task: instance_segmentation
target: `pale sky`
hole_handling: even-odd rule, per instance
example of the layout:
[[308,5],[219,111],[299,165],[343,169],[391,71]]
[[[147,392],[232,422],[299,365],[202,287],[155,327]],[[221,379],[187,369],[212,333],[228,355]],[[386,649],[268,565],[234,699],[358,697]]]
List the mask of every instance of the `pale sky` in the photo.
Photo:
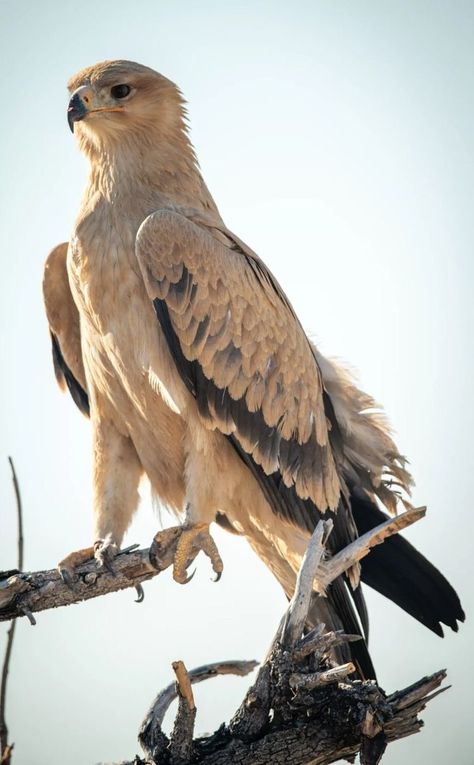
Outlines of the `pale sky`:
[[[415,504],[428,504],[428,516],[406,534],[450,579],[460,593],[469,620],[457,636],[450,632],[443,642],[390,603],[367,590],[371,621],[371,649],[381,685],[390,692],[445,666],[452,688],[428,707],[423,733],[391,746],[383,761],[388,765],[443,764],[455,758],[457,765],[472,763],[471,725],[474,576],[471,554],[473,534],[470,479],[474,469],[472,453],[473,179],[474,4],[457,0],[282,2],[181,2],[105,0],[1,2],[1,221],[2,261],[1,299],[0,570],[16,563],[15,508],[6,455],[14,456],[23,492],[26,569],[51,568],[68,552],[92,543],[89,424],[55,385],[41,291],[43,261],[51,247],[69,237],[84,183],[86,166],[66,125],[66,80],[78,69],[107,58],[129,58],[155,68],[179,84],[188,100],[192,134],[205,178],[228,226],[261,255],[284,287],[304,325],[326,353],[341,357],[358,370],[362,386],[384,405],[416,479]],[[7,717],[15,749],[13,765],[84,765],[130,757],[139,750],[135,734],[154,694],[172,679],[171,661],[182,658],[189,668],[215,659],[261,659],[286,604],[278,584],[242,540],[214,530],[226,566],[221,582],[212,584],[208,562],[201,559],[193,582],[181,588],[167,571],[145,586],[145,602],[136,606],[132,590],[66,609],[39,614],[37,627],[19,622],[10,678]],[[232,715],[249,681],[225,678],[197,687],[198,732],[211,731]],[[144,484],[142,505],[125,542],[148,546],[159,525]],[[0,625],[1,648],[7,625]]]

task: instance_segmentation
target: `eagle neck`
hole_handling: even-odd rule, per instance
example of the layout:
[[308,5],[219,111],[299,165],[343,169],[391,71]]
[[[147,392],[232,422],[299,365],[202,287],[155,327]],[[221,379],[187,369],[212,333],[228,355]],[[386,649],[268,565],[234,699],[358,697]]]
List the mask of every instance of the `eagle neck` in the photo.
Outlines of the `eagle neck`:
[[110,203],[126,207],[130,201],[135,206],[141,199],[147,208],[151,199],[163,199],[173,204],[200,207],[207,212],[217,212],[217,208],[203,179],[192,146],[184,135],[178,141],[175,135],[172,141],[163,140],[153,143],[149,141],[131,142],[110,147],[97,147],[89,154],[90,166],[88,189],[88,195],[100,195]]

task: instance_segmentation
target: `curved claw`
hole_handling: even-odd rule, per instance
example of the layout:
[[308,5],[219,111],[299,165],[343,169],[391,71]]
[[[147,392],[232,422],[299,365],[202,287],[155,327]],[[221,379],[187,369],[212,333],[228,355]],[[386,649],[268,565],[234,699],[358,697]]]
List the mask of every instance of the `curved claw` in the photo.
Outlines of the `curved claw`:
[[32,626],[35,626],[37,622],[35,618],[30,610],[26,608],[21,609],[24,615],[25,615]]
[[66,568],[59,568],[58,570],[61,578],[63,582],[67,587],[73,591],[75,591],[76,588],[73,576],[70,571]]
[[190,582],[193,578],[196,572],[196,569],[194,569],[191,574],[187,576],[187,577],[183,583],[184,584],[186,584]]
[[181,584],[186,584],[190,582],[193,578],[196,572],[196,569],[194,569],[190,575],[189,575],[183,580],[175,579]]
[[149,559],[152,566],[159,571],[162,571],[173,564],[177,545],[182,531],[180,527],[174,527],[162,530],[155,535],[149,550]]
[[218,572],[214,572],[216,573],[216,576],[213,578],[211,578],[211,581],[215,583],[219,582],[222,576],[222,571]]
[[133,602],[139,603],[143,602],[145,596],[144,591],[144,590],[141,584],[140,583],[135,586],[138,598]]

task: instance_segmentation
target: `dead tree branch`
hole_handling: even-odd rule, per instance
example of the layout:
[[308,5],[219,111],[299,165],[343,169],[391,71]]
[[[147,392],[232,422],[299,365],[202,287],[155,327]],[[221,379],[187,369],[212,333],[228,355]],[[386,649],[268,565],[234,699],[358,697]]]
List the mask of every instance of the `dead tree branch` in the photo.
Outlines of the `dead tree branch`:
[[[353,680],[354,666],[349,662],[338,666],[332,657],[335,645],[356,640],[361,637],[325,631],[324,624],[304,635],[310,601],[315,590],[322,598],[330,583],[343,572],[352,567],[387,537],[423,517],[425,508],[412,509],[377,526],[330,559],[324,557],[325,544],[332,529],[331,521],[319,523],[312,537],[298,577],[295,592],[255,681],[228,725],[221,726],[212,736],[193,738],[196,713],[192,684],[224,673],[245,674],[253,668],[253,662],[228,662],[199,668],[188,673],[182,661],[173,664],[177,682],[158,695],[141,726],[139,738],[145,758],[135,757],[133,765],[269,765],[322,765],[360,753],[362,765],[377,765],[389,741],[416,733],[423,725],[417,716],[437,693],[446,672],[441,671],[416,683],[411,687],[388,696],[373,682]],[[73,589],[64,582],[57,570],[30,573],[6,572],[0,578],[0,621],[25,615],[32,619],[33,612],[70,604],[129,587],[137,587],[172,564],[177,540],[175,530],[166,530],[158,534],[149,550],[126,549],[116,557],[113,574],[93,560],[78,568]],[[171,736],[167,737],[162,729],[163,718],[172,700],[177,697],[180,703]]]
[[[10,765],[13,748],[13,744],[8,744],[8,727],[6,721],[6,710],[5,712],[7,684],[9,668],[12,652],[16,623],[14,618],[7,633],[7,641],[2,671],[0,691],[0,761],[2,765]],[[21,571],[23,567],[24,546],[23,531],[22,504],[20,489],[13,460],[10,456],[9,461],[12,473],[12,478],[16,502],[17,516],[18,538],[17,544],[18,550],[17,558],[18,562],[18,570]]]
[[[326,631],[323,624],[304,636],[304,628],[313,591],[323,592],[331,580],[362,558],[372,546],[387,537],[387,524],[382,525],[347,548],[329,574],[322,560],[325,543],[333,527],[330,522],[320,522],[314,533],[300,570],[294,595],[254,683],[228,725],[223,725],[211,736],[193,739],[196,710],[191,684],[223,672],[215,667],[227,667],[227,671],[234,671],[235,665],[212,665],[187,673],[182,661],[172,664],[178,681],[157,696],[140,729],[139,740],[145,754],[124,765],[326,765],[340,759],[352,758],[359,752],[362,765],[378,765],[389,742],[418,732],[423,724],[418,716],[428,702],[442,691],[439,687],[446,676],[444,669],[388,696],[372,681],[353,680],[354,667],[351,662],[338,666],[331,657],[332,650],[338,644],[355,640],[361,637]],[[176,694],[180,700],[172,735],[168,738],[162,730],[163,716]],[[423,510],[409,511],[392,527],[394,532],[404,525],[423,516]],[[243,664],[241,675],[252,668],[251,664]]]
[[105,568],[99,567],[96,561],[92,560],[78,568],[73,588],[69,587],[62,579],[57,569],[27,573],[19,572],[0,572],[0,621],[24,616],[48,609],[69,605],[127,588],[134,587],[160,573],[149,563],[149,549],[137,550],[123,551],[114,560],[114,575]]
[[[150,549],[135,549],[135,546],[122,551],[113,561],[113,573],[93,560],[78,567],[73,589],[65,583],[56,569],[33,572],[10,571],[0,572],[0,622],[26,616],[34,623],[33,613],[48,609],[66,606],[132,587],[139,588],[142,583],[152,578],[171,565],[178,540],[175,529],[165,529],[156,536]],[[425,508],[410,510],[372,529],[334,557],[319,565],[314,588],[322,592],[334,578],[368,553],[371,547],[382,542],[386,537],[415,522],[425,514]]]

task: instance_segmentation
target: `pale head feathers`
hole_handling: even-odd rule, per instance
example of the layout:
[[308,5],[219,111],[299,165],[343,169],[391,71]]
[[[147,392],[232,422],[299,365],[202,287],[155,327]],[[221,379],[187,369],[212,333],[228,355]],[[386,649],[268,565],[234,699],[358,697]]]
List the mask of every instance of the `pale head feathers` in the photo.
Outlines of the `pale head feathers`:
[[[134,62],[123,60],[101,62],[78,72],[67,82],[71,96],[76,92],[86,95],[87,115],[73,126],[81,151],[89,158],[92,168],[91,185],[100,186],[110,193],[110,189],[126,179],[128,185],[133,186],[133,194],[137,193],[137,181],[144,187],[158,188],[171,198],[181,202],[201,198],[204,207],[209,210],[217,210],[200,174],[194,150],[189,140],[184,99],[178,87],[167,78],[150,68]],[[125,97],[117,97],[117,86],[126,86],[129,91]]]
[[[158,133],[164,138],[178,132],[186,133],[187,129],[184,97],[175,84],[162,75],[149,68],[133,62],[121,60],[103,62],[81,70],[68,81],[68,88],[71,94],[79,88],[90,88],[92,101],[90,112],[81,125],[77,125],[79,138],[84,127],[88,132],[95,134],[102,142],[113,143],[114,138],[122,139],[133,134],[139,134],[141,140],[150,137],[150,133]],[[130,88],[130,93],[124,98],[115,98],[114,87],[124,84]]]

